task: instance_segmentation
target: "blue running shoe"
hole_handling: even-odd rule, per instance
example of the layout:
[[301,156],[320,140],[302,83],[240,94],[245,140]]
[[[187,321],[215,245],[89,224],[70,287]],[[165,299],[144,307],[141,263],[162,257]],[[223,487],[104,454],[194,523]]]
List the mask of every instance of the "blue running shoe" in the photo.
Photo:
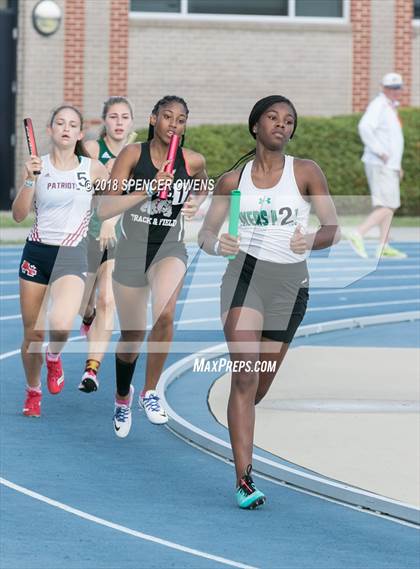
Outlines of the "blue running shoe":
[[245,473],[240,480],[238,488],[236,490],[236,498],[239,507],[243,509],[254,509],[264,504],[266,500],[266,496],[261,491],[256,488],[251,475],[252,465],[248,465]]

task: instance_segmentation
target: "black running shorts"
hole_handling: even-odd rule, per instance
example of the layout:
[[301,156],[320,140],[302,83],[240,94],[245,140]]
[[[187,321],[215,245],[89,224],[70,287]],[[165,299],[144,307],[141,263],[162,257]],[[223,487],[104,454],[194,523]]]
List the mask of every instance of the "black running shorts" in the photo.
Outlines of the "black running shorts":
[[309,280],[306,262],[283,264],[261,261],[240,251],[235,259],[230,261],[222,280],[221,291],[221,310],[222,314],[233,308],[240,307],[246,307],[254,309],[261,313],[264,318],[262,336],[272,340],[287,343],[291,342],[305,314],[309,295],[308,290]]
[[22,279],[46,285],[53,282],[59,278],[66,275],[75,275],[85,280],[87,273],[87,261],[86,244],[85,240],[75,247],[50,245],[38,242],[27,241],[23,250],[19,270],[19,277]]

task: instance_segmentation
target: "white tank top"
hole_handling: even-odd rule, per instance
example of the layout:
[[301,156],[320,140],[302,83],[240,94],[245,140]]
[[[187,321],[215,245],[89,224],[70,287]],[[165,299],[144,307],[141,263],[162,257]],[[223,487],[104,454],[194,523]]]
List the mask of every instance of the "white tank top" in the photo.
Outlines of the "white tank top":
[[90,180],[90,174],[91,158],[81,157],[81,161],[78,167],[72,170],[64,171],[56,169],[51,162],[49,155],[41,156],[43,164],[42,171],[38,178],[36,185],[34,205],[35,215],[35,221],[27,240],[49,244],[75,247],[86,237],[91,214],[91,203],[93,195],[93,190]]
[[306,232],[311,205],[301,195],[295,179],[293,165],[294,160],[292,156],[286,155],[283,173],[278,183],[272,188],[262,189],[255,187],[251,177],[252,160],[246,164],[243,171],[239,186],[241,192],[239,229],[240,237],[240,250],[260,260],[278,263],[294,263],[304,261],[307,255],[294,254],[290,248],[290,240],[297,226],[300,225]]

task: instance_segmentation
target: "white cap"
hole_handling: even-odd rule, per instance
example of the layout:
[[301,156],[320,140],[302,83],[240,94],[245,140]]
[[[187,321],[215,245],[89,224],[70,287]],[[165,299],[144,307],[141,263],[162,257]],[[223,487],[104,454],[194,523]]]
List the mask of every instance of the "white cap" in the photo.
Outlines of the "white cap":
[[382,86],[390,88],[398,89],[402,87],[403,85],[403,80],[401,75],[397,73],[393,72],[389,73],[388,73],[383,77],[382,82]]

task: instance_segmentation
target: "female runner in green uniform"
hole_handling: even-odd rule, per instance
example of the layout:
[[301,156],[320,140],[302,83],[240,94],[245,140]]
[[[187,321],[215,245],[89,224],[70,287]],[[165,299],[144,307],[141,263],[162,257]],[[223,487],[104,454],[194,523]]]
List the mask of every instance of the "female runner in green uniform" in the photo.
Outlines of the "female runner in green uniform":
[[[89,345],[88,355],[79,389],[86,393],[96,391],[98,387],[97,373],[112,333],[114,321],[114,301],[112,287],[112,273],[114,268],[115,246],[120,233],[119,224],[119,216],[100,222],[95,210],[90,222],[88,236],[88,271],[83,308],[84,314],[81,332],[88,337]],[[133,111],[130,102],[124,97],[113,96],[104,102],[102,116],[104,126],[99,139],[86,142],[85,146],[91,157],[96,158],[110,171],[116,158],[128,141],[129,133],[133,123]]]

